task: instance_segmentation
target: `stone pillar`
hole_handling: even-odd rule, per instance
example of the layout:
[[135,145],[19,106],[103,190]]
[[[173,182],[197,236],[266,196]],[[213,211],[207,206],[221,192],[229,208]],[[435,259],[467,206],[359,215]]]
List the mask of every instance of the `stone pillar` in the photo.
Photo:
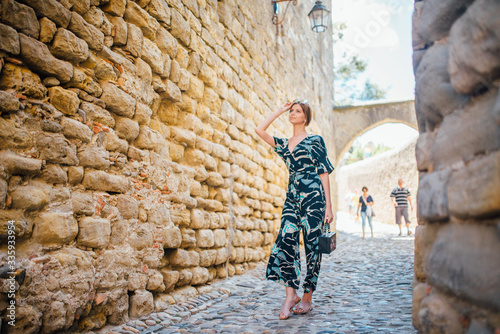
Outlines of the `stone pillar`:
[[417,162],[420,180],[418,194],[418,225],[415,243],[415,279],[413,293],[413,325],[423,333],[500,333],[500,191],[500,98],[498,82],[500,78],[500,22],[498,18],[500,3],[494,0],[426,0],[416,1],[413,19],[413,59],[416,82],[416,110],[420,134],[416,149]]

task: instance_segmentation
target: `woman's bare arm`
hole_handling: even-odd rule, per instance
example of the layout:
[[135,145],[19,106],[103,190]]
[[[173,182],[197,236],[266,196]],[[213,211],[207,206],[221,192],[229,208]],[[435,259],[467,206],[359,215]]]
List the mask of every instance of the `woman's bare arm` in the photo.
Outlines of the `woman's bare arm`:
[[255,131],[263,140],[274,148],[276,146],[274,140],[273,136],[272,136],[266,132],[266,129],[270,126],[272,122],[282,114],[288,110],[289,110],[293,103],[291,102],[287,102],[270,115],[258,125],[255,129]]
[[329,174],[327,173],[323,173],[319,175],[324,191],[325,199],[326,203],[325,220],[328,220],[328,224],[333,222],[333,214],[331,204],[330,185],[329,178]]

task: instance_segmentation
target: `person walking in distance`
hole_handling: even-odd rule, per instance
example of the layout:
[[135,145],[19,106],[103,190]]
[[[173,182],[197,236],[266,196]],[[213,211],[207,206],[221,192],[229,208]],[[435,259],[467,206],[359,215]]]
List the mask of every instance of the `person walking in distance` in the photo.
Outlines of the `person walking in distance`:
[[412,204],[410,191],[404,186],[404,182],[401,178],[398,181],[398,187],[393,189],[390,196],[394,206],[395,206],[395,211],[396,223],[399,228],[399,236],[403,235],[402,234],[401,225],[401,217],[404,217],[408,235],[412,235],[409,227],[411,223],[409,219],[408,208],[408,202],[411,206],[411,210],[413,213],[413,204]]
[[368,220],[369,225],[371,232],[371,236],[373,239],[373,228],[372,224],[373,210],[372,205],[373,207],[374,203],[372,196],[368,194],[368,189],[365,185],[362,189],[362,194],[359,198],[357,210],[357,214],[356,219],[361,213],[362,225],[362,239],[365,239],[365,232],[366,220]]
[[[277,154],[284,160],[289,172],[289,180],[281,220],[281,226],[270,256],[266,272],[266,279],[277,281],[284,284],[286,288],[286,297],[279,316],[283,320],[289,318],[293,308],[295,314],[305,314],[312,309],[312,296],[317,284],[322,256],[319,250],[319,237],[322,233],[322,228],[325,223],[331,223],[333,219],[330,194],[329,174],[334,169],[327,156],[327,151],[323,138],[318,135],[313,135],[306,132],[306,126],[311,122],[311,110],[309,104],[306,100],[285,103],[258,125],[255,131],[265,142],[272,146]],[[275,119],[289,110],[289,120],[293,127],[293,135],[290,139],[274,137],[265,131]],[[302,229],[306,257],[307,271],[303,284],[304,292],[302,299],[298,296],[300,268],[299,236]]]

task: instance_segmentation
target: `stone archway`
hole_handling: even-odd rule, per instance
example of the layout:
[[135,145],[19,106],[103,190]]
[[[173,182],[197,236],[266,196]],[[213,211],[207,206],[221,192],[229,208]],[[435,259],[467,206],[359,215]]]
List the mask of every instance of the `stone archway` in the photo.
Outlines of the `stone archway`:
[[403,101],[401,102],[396,102],[335,108],[332,119],[336,130],[334,142],[335,150],[335,160],[337,165],[344,153],[348,150],[352,143],[357,137],[365,132],[382,124],[392,122],[405,124],[417,130],[417,121],[415,112],[414,101]]

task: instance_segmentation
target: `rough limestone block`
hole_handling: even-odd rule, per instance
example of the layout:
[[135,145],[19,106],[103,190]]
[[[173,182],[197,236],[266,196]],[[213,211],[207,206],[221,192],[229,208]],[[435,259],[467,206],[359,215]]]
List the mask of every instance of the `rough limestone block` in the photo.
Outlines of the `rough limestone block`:
[[158,132],[146,126],[140,126],[139,134],[135,140],[134,144],[137,148],[142,149],[152,150],[156,148],[161,146],[162,141],[165,141]]
[[452,215],[465,219],[470,218],[493,217],[497,217],[500,212],[500,195],[495,190],[500,184],[500,152],[497,151],[487,156],[475,159],[466,166],[452,174],[448,187],[449,207]]
[[143,41],[141,57],[145,62],[149,64],[153,72],[161,75],[164,71],[164,61],[160,50],[150,39],[146,38]]
[[137,101],[136,108],[133,120],[137,122],[140,125],[149,125],[151,121],[151,117],[153,113],[153,112],[150,107],[149,107],[145,104],[138,102]]
[[68,177],[66,172],[58,165],[46,165],[42,171],[41,176],[41,177],[46,183],[53,184],[66,184],[68,181]]
[[90,216],[94,215],[95,210],[94,207],[93,196],[89,193],[76,192],[72,192],[71,197],[73,212],[78,215],[85,215]]
[[119,195],[117,199],[117,204],[116,206],[121,216],[125,219],[137,219],[139,214],[139,207],[137,201],[137,200],[130,196],[126,195]]
[[215,263],[217,256],[217,250],[210,249],[212,250],[204,250],[199,252],[200,256],[200,264],[198,264],[202,267],[207,267],[211,266]]
[[8,227],[7,223],[10,221],[14,221],[14,232],[17,237],[25,237],[30,236],[33,228],[33,222],[25,217],[22,210],[0,210],[0,236],[6,240],[8,235]]
[[209,186],[218,187],[222,186],[224,183],[224,179],[219,173],[215,172],[209,172],[209,176],[206,182]]
[[422,301],[426,296],[426,294],[427,284],[423,283],[417,283],[413,285],[412,292],[412,322],[413,326],[417,329],[420,329],[419,315],[420,307]]
[[444,221],[449,219],[448,200],[448,193],[447,189],[451,173],[451,170],[443,170],[425,175],[419,182],[419,186],[417,196],[417,209],[419,216],[423,218],[426,221],[434,222],[435,221]]
[[[194,147],[196,142],[196,134],[191,131],[179,128],[180,127],[172,127],[171,130],[171,138],[180,144],[183,144],[189,147]],[[197,150],[195,150],[201,153],[201,159],[203,160],[204,155],[201,151]],[[190,163],[190,160],[186,162]]]
[[78,110],[80,103],[80,101],[77,94],[73,91],[64,89],[58,86],[48,88],[49,96],[49,100],[51,104],[55,106],[58,110],[67,115],[74,115]]
[[37,211],[42,209],[49,201],[50,193],[47,189],[33,186],[20,186],[10,193],[12,199],[12,203],[11,208],[16,209],[21,209],[31,211]]
[[0,39],[3,43],[0,43],[0,50],[17,56],[20,52],[20,47],[19,36],[16,30],[6,25],[0,23]]
[[214,235],[212,230],[197,230],[196,233],[197,246],[201,248],[209,248],[214,246]]
[[155,270],[153,272],[153,270],[149,272],[149,275],[147,284],[146,289],[152,291],[160,291],[160,292],[165,290],[165,286],[163,282],[163,277],[161,273]]
[[493,113],[495,104],[497,97],[497,91],[485,93],[481,96],[476,98],[463,110],[459,110],[448,116],[444,119],[438,130],[432,153],[432,158],[436,170],[446,168],[455,164],[460,164],[474,156],[484,154],[484,152],[494,152],[500,148],[500,136],[498,136],[498,126],[495,121]]
[[35,219],[35,225],[33,233],[33,240],[41,244],[56,244],[56,245],[68,243],[75,239],[78,233],[78,223],[74,218],[72,213],[41,212]]
[[109,2],[102,7],[103,10],[111,14],[116,16],[121,17],[124,15],[126,8],[127,4],[127,0],[109,0]]
[[60,134],[44,133],[39,133],[36,138],[37,148],[38,146],[40,150],[40,154],[39,158],[46,161],[50,163],[67,165],[74,166],[78,164],[78,159],[76,153],[76,146],[68,141],[64,136]]
[[180,247],[182,242],[182,235],[180,230],[178,227],[174,226],[175,227],[168,228],[164,230],[163,231],[163,244],[164,248],[171,249],[175,249]]
[[153,295],[151,292],[144,290],[136,290],[134,295],[130,296],[129,303],[130,307],[129,308],[129,317],[133,318],[134,317],[139,317],[150,314],[154,311],[154,302]]
[[226,245],[227,240],[226,235],[226,231],[222,229],[218,229],[214,231],[214,246],[217,247],[222,247]]
[[33,38],[38,39],[40,31],[40,26],[38,21],[36,17],[35,11],[31,8],[17,2],[13,0],[3,0],[1,8],[1,18],[2,22],[29,36]]
[[77,240],[77,244],[82,246],[94,248],[106,248],[109,243],[111,231],[110,223],[108,219],[97,218],[89,217],[83,217],[79,222],[79,231]]
[[449,39],[450,49],[449,70],[451,78],[451,84],[456,91],[463,94],[477,94],[485,87],[491,85],[493,81],[500,77],[500,60],[498,56],[500,52],[500,23],[498,19],[498,14],[500,11],[500,2],[493,0],[477,0],[468,9],[466,13],[456,21],[451,30]]
[[162,82],[166,85],[165,91],[160,94],[163,98],[167,98],[173,102],[180,102],[181,100],[181,91],[179,87],[173,82],[170,80],[165,80]]
[[139,251],[143,250],[143,249],[152,247],[154,242],[154,237],[150,225],[145,224],[137,227],[136,230],[131,233],[128,238],[128,242],[132,248],[136,249]]
[[147,6],[145,8],[148,13],[159,22],[164,23],[168,25],[170,24],[170,9],[168,6],[167,2],[164,0],[151,0]]
[[61,59],[77,63],[87,60],[90,54],[89,49],[87,43],[83,40],[79,38],[69,30],[63,28],[59,28],[56,33],[51,44],[50,49],[53,55]]
[[68,138],[75,138],[80,140],[85,143],[89,143],[92,137],[92,132],[89,127],[81,122],[67,117],[63,117],[62,121],[61,119],[62,133]]
[[188,248],[195,247],[196,245],[196,234],[194,230],[182,229],[182,242],[180,247],[183,248]]
[[500,265],[500,243],[495,225],[479,224],[468,223],[464,224],[453,222],[442,227],[438,233],[429,257],[429,272],[427,278],[431,285],[448,291],[452,294],[468,300],[477,305],[482,305],[489,308],[496,309],[500,306]]
[[432,172],[434,169],[432,158],[432,150],[435,142],[436,132],[424,132],[419,135],[416,145],[415,150],[417,163],[417,167],[418,171],[423,172]]
[[460,321],[460,314],[447,301],[444,297],[437,294],[433,294],[424,298],[421,303],[418,316],[421,329],[423,333],[463,333],[463,328]]
[[71,16],[71,20],[68,29],[70,30],[77,36],[86,42],[90,48],[99,51],[103,49],[104,45],[104,35],[99,29],[85,21],[82,16],[77,13],[72,12]]
[[129,147],[129,145],[127,141],[119,138],[118,137],[115,133],[109,132],[110,133],[106,133],[104,138],[103,145],[105,149],[112,152],[114,151],[119,152],[125,154],[127,154]]
[[113,45],[120,46],[124,46],[127,42],[127,24],[123,18],[114,16],[109,18],[111,23],[113,26],[114,35],[113,38]]
[[429,123],[436,124],[440,123],[443,117],[464,106],[469,101],[468,97],[457,93],[450,84],[450,79],[447,68],[449,56],[448,45],[437,44],[428,49],[422,61],[419,66],[416,76],[417,81],[415,91],[418,102],[417,113],[420,113]]
[[170,256],[170,263],[174,266],[183,268],[190,267],[194,267],[199,265],[200,257],[199,259],[199,254],[195,251],[188,251],[181,249],[176,249]]
[[102,171],[86,171],[83,180],[83,186],[87,189],[117,193],[126,193],[130,187],[129,181],[123,177],[116,175],[112,175]]
[[157,31],[157,34],[155,42],[162,52],[168,54],[170,58],[174,59],[177,55],[178,51],[178,43],[175,37],[172,36],[167,30],[162,27]]
[[195,267],[197,268],[192,268],[191,271],[193,275],[190,284],[193,285],[198,285],[203,284],[207,282],[209,278],[209,273],[207,268],[201,267]]
[[184,269],[179,271],[179,280],[178,280],[176,285],[177,287],[184,286],[190,284],[193,274],[191,270],[187,269]]
[[45,17],[42,17],[39,22],[40,24],[40,41],[44,43],[48,43],[51,42],[57,30],[56,24],[49,19]]
[[132,141],[136,139],[140,132],[140,129],[139,124],[132,120],[128,118],[122,117],[117,117],[116,120],[115,131],[116,133],[119,137],[128,141]]
[[82,101],[80,106],[82,110],[86,113],[87,118],[93,121],[101,124],[110,128],[115,128],[115,120],[107,110],[95,104],[88,103]]
[[144,38],[142,30],[138,27],[130,23],[127,23],[127,40],[126,44],[123,49],[130,52],[134,57],[140,57],[141,55],[143,42]]
[[105,82],[101,84],[102,90],[103,88],[103,93],[100,98],[106,103],[106,108],[120,116],[129,117],[129,118],[133,117],[135,111],[136,101],[134,98],[119,88],[115,85],[109,82]]
[[21,2],[33,8],[34,10],[42,15],[47,17],[61,27],[66,28],[70,22],[71,12],[66,8],[62,4],[55,0],[18,0]]
[[179,273],[180,272],[166,269],[163,269],[159,271],[162,274],[163,278],[163,282],[165,286],[165,290],[167,291],[172,290],[179,279]]
[[78,156],[80,166],[97,169],[103,169],[107,170],[110,165],[109,156],[109,152],[100,146],[90,145],[85,145],[79,149]]
[[425,239],[427,236],[427,225],[418,225],[415,230],[415,239],[414,262],[414,269],[415,275],[418,280],[424,281],[426,277],[425,272],[425,267],[432,245]]
[[178,11],[172,8],[171,11],[171,34],[178,39],[179,39],[187,46],[189,47],[191,34],[190,33],[191,28],[189,24],[182,16]]
[[220,248],[218,249],[217,250],[217,256],[215,261],[215,265],[226,263],[229,257],[228,253],[226,248]]
[[7,173],[11,175],[33,175],[38,173],[41,169],[42,164],[42,160],[27,158],[18,155],[10,151],[0,151],[0,158],[1,164]]
[[46,45],[23,34],[19,34],[21,49],[20,54],[26,64],[35,70],[43,74],[56,77],[60,82],[65,83],[70,81],[73,75],[73,66],[68,62],[57,59],[51,53]]
[[152,39],[154,39],[156,35],[156,31],[159,29],[160,25],[157,21],[137,4],[134,2],[129,0],[127,3],[126,12],[125,10],[124,18],[126,21],[135,25],[141,29],[145,37]]
[[206,229],[210,227],[210,222],[209,218],[205,213],[205,212],[199,209],[193,209],[191,212],[191,221],[189,226],[192,228],[197,229]]

